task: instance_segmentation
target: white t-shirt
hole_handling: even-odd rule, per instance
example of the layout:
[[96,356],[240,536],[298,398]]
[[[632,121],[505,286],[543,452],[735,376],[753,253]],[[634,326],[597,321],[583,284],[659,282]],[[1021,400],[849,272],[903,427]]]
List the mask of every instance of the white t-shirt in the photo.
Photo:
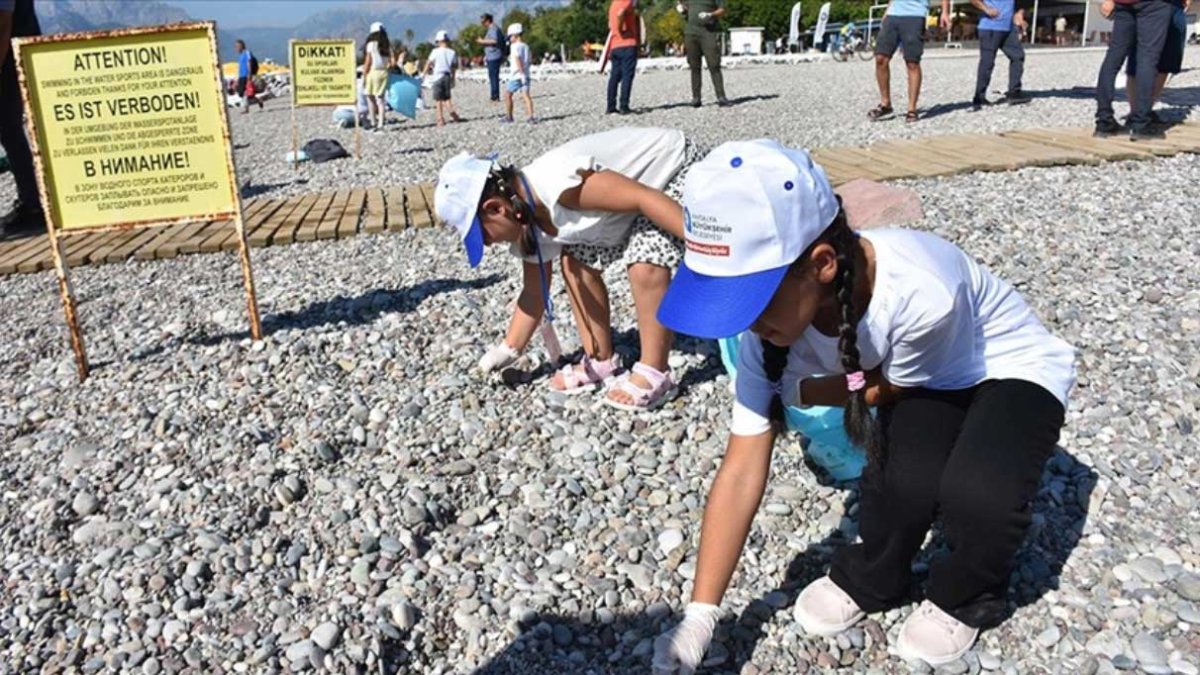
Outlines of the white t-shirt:
[[374,41],[368,41],[365,46],[367,54],[371,56],[372,64],[371,71],[387,70],[389,67],[387,60],[383,58],[380,52],[378,43]]
[[[887,229],[861,232],[862,236],[873,244],[876,257],[876,274],[871,301],[857,328],[860,363],[865,372],[882,365],[883,377],[898,387],[922,387],[935,390],[961,390],[991,379],[1019,379],[1042,386],[1064,405],[1075,378],[1073,346],[1049,333],[1017,292],[947,240],[931,234],[909,230]],[[731,433],[738,435],[756,435],[769,430],[768,413],[774,391],[764,372],[761,339],[750,330],[740,340]],[[781,384],[783,392],[793,392],[799,378],[843,373],[836,339],[810,327],[791,348]]]
[[437,47],[430,52],[429,58],[429,62],[433,64],[432,76],[435,81],[451,74],[457,60],[456,52],[452,49],[445,47]]
[[[588,244],[602,246],[615,246],[624,241],[636,218],[636,213],[572,210],[558,203],[562,193],[581,184],[580,171],[611,170],[656,189],[664,189],[682,166],[685,159],[686,139],[681,131],[673,129],[623,127],[578,138],[547,152],[525,167],[522,172],[540,203],[546,204],[558,233],[554,238],[540,232],[543,260],[556,258],[565,244]],[[520,255],[519,246],[514,245],[513,252]],[[534,263],[537,258],[525,258]]]
[[[530,75],[531,61],[531,50],[528,44],[522,41],[518,43],[513,43],[510,45],[509,66],[509,79],[521,79],[528,80]],[[518,58],[523,66],[518,69]]]

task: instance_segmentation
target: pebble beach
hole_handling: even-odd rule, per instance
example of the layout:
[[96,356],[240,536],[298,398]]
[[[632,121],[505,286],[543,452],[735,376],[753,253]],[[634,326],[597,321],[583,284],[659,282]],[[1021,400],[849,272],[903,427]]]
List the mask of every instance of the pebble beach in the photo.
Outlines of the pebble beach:
[[[0,440],[0,672],[263,673],[648,673],[652,639],[675,621],[689,598],[704,499],[724,451],[731,396],[715,343],[681,337],[670,360],[683,394],[660,411],[635,415],[549,392],[539,342],[521,361],[528,377],[484,377],[475,362],[500,336],[520,279],[510,255],[490,253],[476,271],[468,268],[458,242],[440,227],[252,251],[266,340],[249,340],[238,259],[230,253],[73,269],[93,375],[78,384],[53,273],[0,277]],[[1200,673],[1200,475],[1195,426],[1200,423],[1200,155],[894,182],[919,193],[926,218],[912,225],[955,242],[1021,291],[1050,330],[1078,348],[1078,378],[1058,450],[1045,467],[1029,535],[1011,582],[1012,616],[939,673]],[[876,101],[873,66],[862,62],[741,67],[724,73],[733,107],[690,108],[687,71],[649,71],[634,80],[634,116],[604,116],[602,77],[534,80],[538,123],[501,125],[481,83],[463,81],[454,92],[464,123],[435,128],[432,113],[362,134],[364,158],[290,167],[291,113],[285,99],[230,119],[243,196],[268,197],[433,180],[442,161],[461,151],[493,151],[517,166],[578,135],[624,125],[679,127],[704,144],[762,136],[809,148],[957,133],[1091,124],[1100,50],[1029,54],[1025,85],[1034,102],[970,112],[975,57],[927,59],[921,123],[869,122],[864,114]],[[798,437],[777,443],[771,480],[702,673],[929,673],[889,653],[910,606],[879,614],[834,639],[806,636],[792,618],[792,602],[805,584],[823,574],[832,550],[856,536],[857,484],[833,482],[807,462]],[[1189,47],[1182,73],[1168,85],[1164,115],[1195,119],[1200,101],[1200,49]],[[635,361],[637,338],[628,283],[610,278],[619,353]],[[302,138],[335,138],[353,152],[353,130],[331,129],[327,107],[298,110]],[[913,569],[919,581],[943,545],[936,532]],[[569,320],[557,325],[567,351],[579,347]],[[901,101],[903,70],[895,66],[892,89]],[[11,180],[3,178],[0,203],[12,197]],[[992,88],[1004,88],[1002,58]],[[555,302],[568,305],[559,279]]]

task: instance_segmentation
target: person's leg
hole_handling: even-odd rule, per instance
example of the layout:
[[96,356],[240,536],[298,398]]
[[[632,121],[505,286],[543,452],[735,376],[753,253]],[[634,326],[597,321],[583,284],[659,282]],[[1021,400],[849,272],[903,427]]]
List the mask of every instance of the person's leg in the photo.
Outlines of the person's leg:
[[1127,100],[1131,111],[1136,105],[1136,95],[1137,91],[1136,82],[1136,75],[1132,74],[1127,74],[1126,81],[1126,90]]
[[1136,16],[1137,61],[1139,69],[1144,76],[1137,80],[1136,95],[1136,106],[1130,111],[1129,128],[1134,132],[1145,130],[1150,124],[1149,114],[1153,104],[1154,73],[1156,74],[1173,13],[1173,6],[1165,0],[1145,0],[1133,6]]
[[978,65],[975,92],[972,100],[974,105],[982,105],[986,100],[986,95],[992,76],[996,54],[1003,34],[998,31],[988,30],[980,30],[979,35],[979,44],[980,56]]
[[505,119],[510,121],[513,119],[514,105],[514,93],[506,87],[504,95],[505,113]]
[[703,56],[710,74],[716,97],[719,102],[725,102],[726,98],[721,67],[721,57],[719,40],[717,33],[706,33],[703,37],[702,42]]
[[366,97],[368,112],[368,120],[372,128],[375,128],[376,124],[376,101],[375,97],[368,94]]
[[917,17],[902,17],[897,22],[900,32],[908,78],[908,113],[916,113],[922,82],[922,71],[920,63],[923,56],[924,44],[923,40],[924,26],[924,19]]
[[694,35],[685,35],[685,42],[686,57],[691,79],[691,87],[693,104],[699,104],[702,99],[702,75],[701,71],[702,61],[702,49],[700,36]]
[[436,100],[435,103],[436,120],[437,126],[442,127],[445,125],[444,110],[444,101],[440,100]]
[[1006,613],[1008,583],[1016,553],[1023,542],[1031,519],[1030,502],[1037,493],[1044,464],[1054,451],[1064,419],[1064,410],[1057,398],[1038,385],[1018,380],[1003,380],[982,384],[968,410],[958,439],[942,473],[938,501],[950,554],[932,563],[928,599],[938,607],[972,628],[988,627],[1002,621]]
[[860,484],[859,519],[860,543],[838,549],[833,556],[829,577],[867,613],[889,609],[905,598],[911,582],[911,561],[920,549],[933,522],[943,467],[956,441],[972,394],[971,390],[944,393],[917,388],[898,402],[879,411],[886,436],[886,458],[882,466],[874,460],[868,462]]
[[377,102],[380,118],[379,127],[383,128],[387,121],[387,106],[386,99],[383,95],[377,96]]
[[488,72],[490,100],[495,103],[500,103],[500,80],[499,76],[502,63],[502,59],[495,59],[486,62]]
[[603,271],[589,266],[568,253],[564,253],[561,259],[561,265],[583,351],[594,360],[604,360],[613,356],[613,345],[611,331],[611,314],[608,290],[603,278]]
[[885,108],[891,108],[892,104],[890,94],[890,66],[891,56],[877,53],[875,57],[875,66],[876,78],[880,96],[880,105]]
[[1161,98],[1162,93],[1165,89],[1165,85],[1169,77],[1169,73],[1161,72],[1156,75],[1153,93],[1153,103],[1156,104]]
[[618,89],[622,77],[621,64],[621,58],[619,54],[622,50],[613,50],[610,55],[609,68],[609,75],[607,84],[606,99],[606,113],[613,113],[618,111],[617,103]]
[[1011,98],[1022,95],[1023,87],[1022,81],[1025,63],[1025,52],[1016,28],[1003,35],[1002,49],[1009,62],[1008,87],[1006,94]]
[[524,97],[527,114],[527,118],[531,120],[534,118],[534,107],[531,92],[528,86],[527,86],[522,89]]
[[908,112],[913,113],[917,110],[923,76],[920,62],[906,61],[908,89]]
[[632,88],[637,69],[638,55],[637,47],[628,47],[629,52],[624,64],[620,91],[619,106],[621,111],[629,113]]
[[40,199],[37,184],[32,153],[25,132],[23,118],[24,113],[21,97],[16,94],[18,90],[17,77],[14,62],[10,56],[0,68],[0,91],[5,92],[0,98],[0,144],[4,149],[10,164],[17,190],[17,196],[22,210],[32,213],[40,210]]
[[1116,77],[1125,61],[1136,38],[1136,26],[1134,16],[1128,5],[1117,5],[1112,16],[1113,28],[1109,45],[1100,69],[1097,82],[1097,105],[1096,122],[1098,127],[1116,124],[1113,104]]

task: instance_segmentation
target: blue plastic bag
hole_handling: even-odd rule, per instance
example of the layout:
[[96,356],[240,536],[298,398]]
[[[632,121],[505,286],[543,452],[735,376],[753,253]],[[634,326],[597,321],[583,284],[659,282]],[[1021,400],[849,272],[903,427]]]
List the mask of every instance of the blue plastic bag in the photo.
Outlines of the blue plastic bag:
[[[805,449],[809,458],[826,470],[832,478],[839,481],[859,478],[866,463],[866,456],[863,449],[852,444],[843,427],[844,409],[839,407],[813,406],[805,409],[788,406],[785,410],[786,429],[798,432],[810,441]],[[720,354],[724,367],[732,379],[736,379],[736,366],[740,335],[719,340]]]
[[411,119],[416,119],[417,102],[421,95],[421,81],[407,75],[391,72],[388,76],[388,81],[385,96],[386,101],[391,109]]

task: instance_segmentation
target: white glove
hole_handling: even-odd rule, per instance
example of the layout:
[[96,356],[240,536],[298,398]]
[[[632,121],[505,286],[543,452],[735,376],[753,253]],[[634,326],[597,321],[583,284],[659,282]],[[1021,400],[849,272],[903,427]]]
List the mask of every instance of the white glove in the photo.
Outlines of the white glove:
[[712,639],[715,626],[721,614],[720,608],[714,605],[692,602],[686,607],[683,620],[672,629],[663,633],[655,640],[652,666],[654,675],[692,675],[702,662],[705,653]]
[[676,9],[678,13],[682,14],[686,14],[687,9],[685,5],[681,2],[676,5]]
[[488,350],[479,362],[479,368],[485,373],[505,368],[515,362],[520,356],[521,353],[511,347],[504,341]]
[[712,16],[712,12],[699,12],[698,17],[701,21],[705,21],[709,20]]

